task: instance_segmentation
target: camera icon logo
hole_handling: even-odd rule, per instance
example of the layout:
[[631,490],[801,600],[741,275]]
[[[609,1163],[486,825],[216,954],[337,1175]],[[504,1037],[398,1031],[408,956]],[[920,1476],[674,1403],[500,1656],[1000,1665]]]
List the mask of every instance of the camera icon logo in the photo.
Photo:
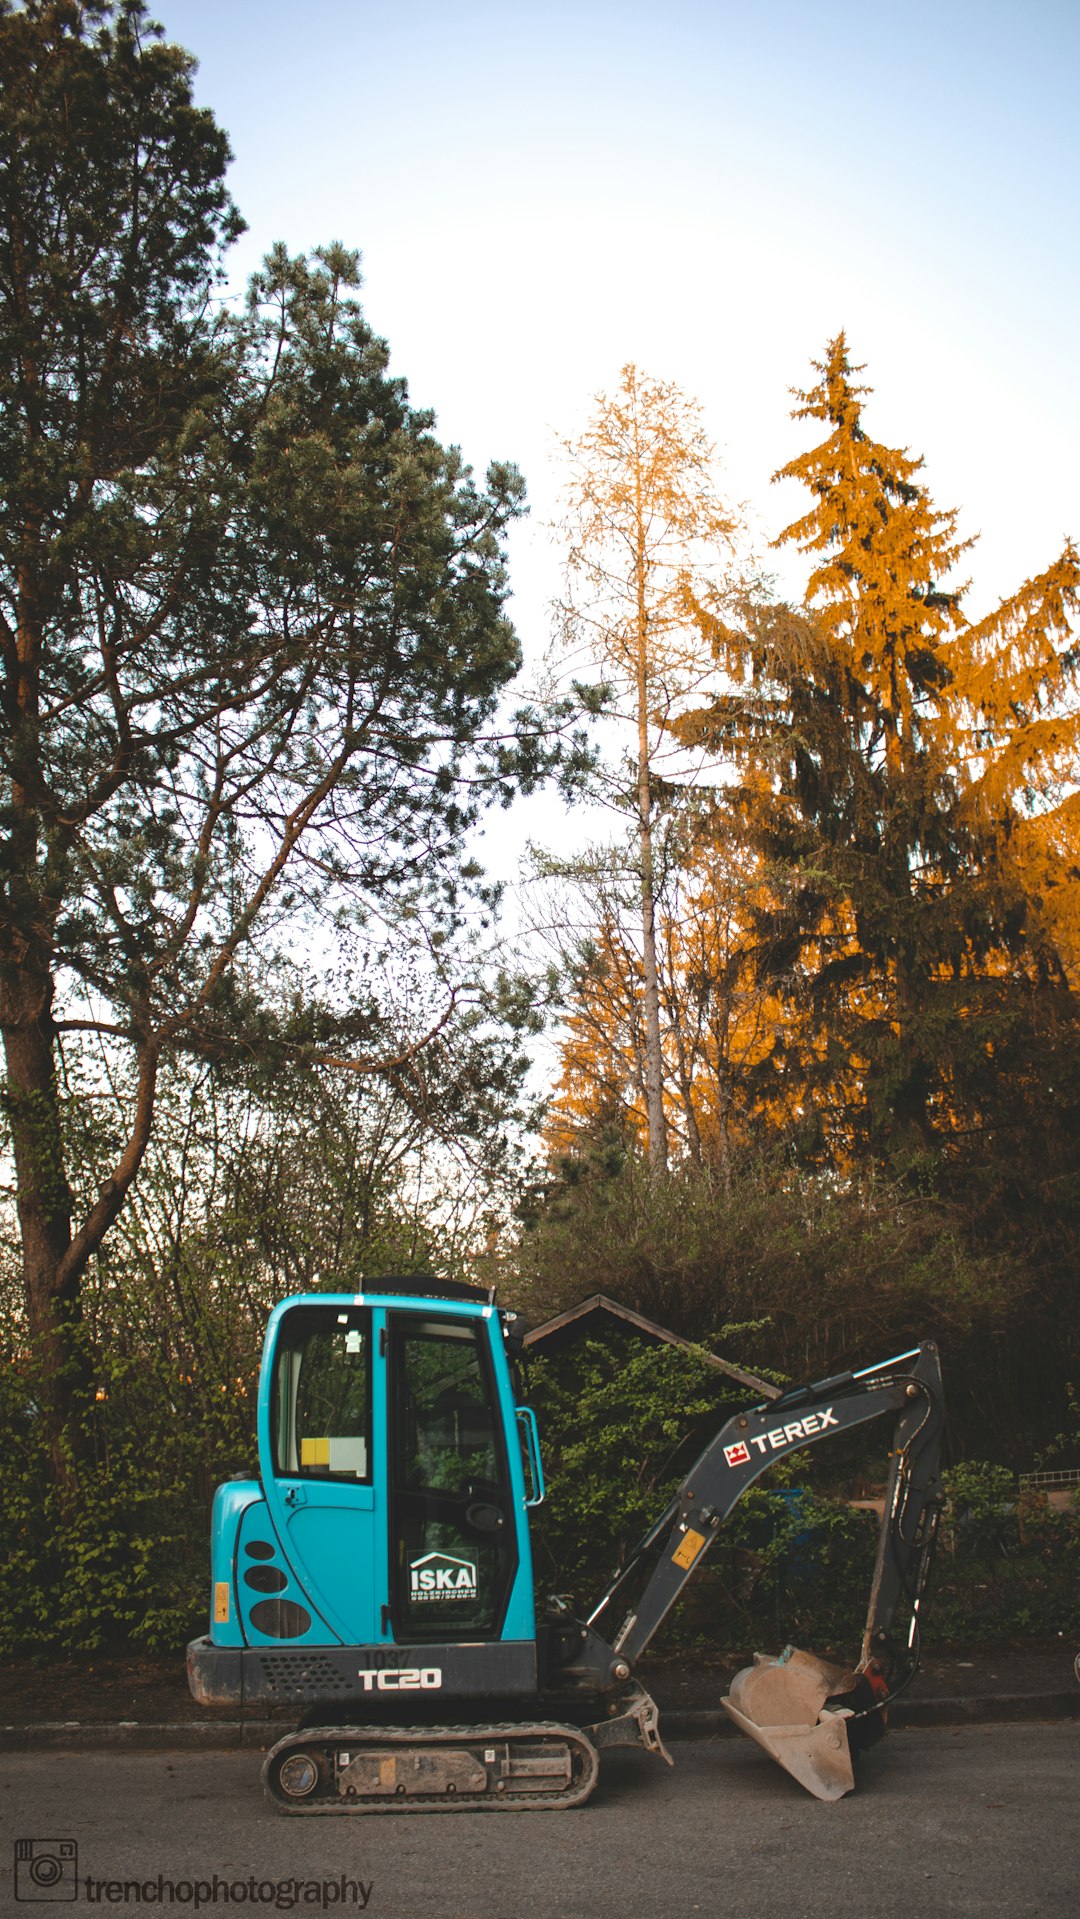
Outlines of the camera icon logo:
[[15,1840],[14,1855],[15,1899],[21,1901],[73,1901],[77,1898],[78,1880],[78,1843],[72,1838],[24,1838]]

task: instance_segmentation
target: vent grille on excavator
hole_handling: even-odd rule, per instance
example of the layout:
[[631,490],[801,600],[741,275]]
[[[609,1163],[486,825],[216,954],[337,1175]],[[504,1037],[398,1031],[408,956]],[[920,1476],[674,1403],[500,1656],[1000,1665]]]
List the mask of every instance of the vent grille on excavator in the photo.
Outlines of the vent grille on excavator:
[[294,1653],[263,1653],[260,1658],[260,1668],[266,1691],[279,1698],[309,1697],[313,1688],[324,1694],[347,1694],[356,1689],[354,1681],[339,1671],[332,1662],[318,1655]]

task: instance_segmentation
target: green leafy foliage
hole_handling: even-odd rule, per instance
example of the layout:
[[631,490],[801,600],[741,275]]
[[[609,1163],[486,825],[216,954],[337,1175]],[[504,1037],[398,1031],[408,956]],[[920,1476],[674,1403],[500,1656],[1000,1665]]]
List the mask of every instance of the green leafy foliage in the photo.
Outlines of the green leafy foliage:
[[583,1604],[622,1566],[630,1550],[656,1518],[711,1429],[717,1429],[732,1401],[732,1383],[709,1366],[703,1352],[645,1344],[637,1338],[614,1336],[609,1343],[586,1339],[564,1360],[536,1360],[530,1365],[531,1393],[538,1415],[550,1497],[537,1514],[537,1574],[544,1591],[572,1589]]
[[[537,1594],[569,1593],[586,1613],[663,1511],[702,1449],[746,1395],[709,1365],[704,1351],[655,1346],[629,1334],[604,1343],[585,1339],[570,1352],[532,1363],[532,1394],[539,1416],[550,1498],[536,1517]],[[766,1625],[770,1636],[811,1626],[828,1640],[861,1633],[876,1535],[865,1514],[814,1492],[802,1482],[808,1461],[793,1458],[772,1471],[768,1488],[753,1487],[740,1502],[656,1642],[659,1647],[701,1642],[719,1650],[742,1645]],[[726,1328],[722,1337],[727,1344],[740,1329]]]
[[[524,507],[521,475],[497,459],[480,482],[410,397],[358,303],[359,255],[336,243],[297,257],[273,247],[240,309],[211,296],[240,223],[223,184],[229,145],[210,113],[193,105],[191,56],[164,43],[142,0],[0,0],[0,678],[0,1028],[29,1334],[48,1356],[39,1383],[54,1478],[73,1507],[86,1428],[78,1333],[86,1271],[128,1203],[154,1133],[162,1075],[180,1054],[272,1070],[300,1063],[380,1079],[439,1136],[493,1144],[492,1116],[512,1110],[524,1068],[476,937],[496,902],[464,843],[481,812],[528,790],[560,761],[559,718],[502,708],[521,661],[506,609],[505,534]],[[86,1188],[71,1157],[64,1041],[96,1034],[114,1096],[112,1148]]]
[[[419,1209],[403,1161],[414,1135],[407,1116],[302,1068],[250,1077],[179,1064],[163,1076],[159,1128],[135,1197],[85,1279],[78,1370],[89,1383],[75,1438],[80,1456],[79,1497],[69,1505],[55,1483],[40,1399],[39,1362],[27,1338],[15,1258],[0,1261],[0,1445],[7,1466],[0,1494],[0,1653],[82,1653],[130,1646],[175,1655],[188,1637],[206,1629],[210,1502],[216,1484],[234,1474],[257,1471],[254,1411],[263,1332],[270,1307],[289,1292],[357,1287],[366,1273],[431,1271],[435,1243],[449,1276],[460,1277],[453,1247],[469,1224]],[[88,1182],[119,1112],[93,1077],[71,1088],[69,1165]]]
[[167,1351],[127,1350],[105,1341],[92,1354],[96,1396],[86,1414],[79,1502],[74,1511],[65,1510],[49,1470],[50,1461],[36,1402],[34,1368],[22,1355],[8,1354],[0,1391],[0,1422],[6,1461],[3,1513],[6,1549],[0,1573],[0,1654],[86,1653],[127,1646],[172,1653],[205,1624],[207,1601],[207,1541],[210,1497],[217,1481],[256,1463],[253,1434],[259,1336],[251,1326],[246,1346],[226,1356],[218,1327],[207,1321],[193,1330],[183,1357]]
[[971,1641],[1026,1635],[1045,1636],[1080,1633],[1080,1505],[1073,1496],[1065,1510],[1055,1510],[1043,1490],[1019,1488],[1015,1477],[992,1463],[972,1460],[956,1466],[946,1475],[947,1501],[932,1601],[935,1635]]
[[1047,1386],[1047,1355],[1040,1375],[1017,1362],[1035,1344],[1024,1323],[1035,1289],[1019,1261],[970,1249],[959,1208],[883,1177],[844,1181],[808,1174],[778,1152],[736,1160],[726,1181],[715,1168],[685,1164],[658,1183],[640,1157],[611,1139],[561,1164],[558,1173],[525,1204],[505,1290],[537,1322],[600,1291],[690,1339],[708,1342],[720,1322],[736,1327],[734,1352],[716,1349],[766,1376],[795,1383],[867,1363],[922,1338],[938,1338],[944,1355],[952,1431],[963,1450],[985,1450],[987,1396],[994,1404],[996,1441],[1016,1468],[1025,1468],[1061,1405]]
[[[701,1355],[627,1340],[608,1345],[586,1340],[574,1351],[534,1364],[533,1397],[539,1412],[550,1499],[537,1518],[537,1595],[560,1591],[588,1611],[669,1502],[698,1453],[730,1411],[730,1386],[719,1385]],[[825,1488],[837,1480],[833,1448],[789,1454],[741,1498],[654,1644],[658,1652],[693,1645],[721,1652],[776,1648],[790,1639],[848,1656],[859,1645],[865,1621],[879,1526],[876,1514]],[[1080,1506],[1053,1512],[1042,1493],[1018,1495],[1015,1475],[992,1462],[968,1461],[949,1472],[941,1544],[922,1623],[933,1644],[1080,1631]],[[601,1629],[614,1630],[631,1600],[620,1595]]]
[[[877,1532],[872,1517],[839,1500],[824,1496],[805,1483],[808,1460],[792,1457],[786,1473],[771,1472],[768,1484],[755,1486],[739,1503],[702,1576],[708,1583],[700,1595],[692,1595],[684,1630],[705,1642],[719,1629],[723,1646],[744,1646],[766,1634],[767,1647],[790,1640],[807,1641],[814,1646],[849,1646],[861,1638],[869,1594]],[[773,1483],[782,1477],[791,1479],[787,1487]]]

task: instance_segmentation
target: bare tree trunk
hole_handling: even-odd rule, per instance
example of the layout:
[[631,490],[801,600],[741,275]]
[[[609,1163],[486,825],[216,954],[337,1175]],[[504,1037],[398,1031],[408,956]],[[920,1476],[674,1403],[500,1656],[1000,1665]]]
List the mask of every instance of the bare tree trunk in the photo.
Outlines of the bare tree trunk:
[[725,992],[722,1003],[722,1016],[711,1021],[715,1060],[715,1075],[717,1110],[717,1148],[722,1184],[725,1195],[730,1198],[732,1187],[729,1126],[731,1071],[729,1050],[732,1021],[731,999]]
[[87,1384],[78,1330],[81,1316],[78,1284],[60,1289],[57,1274],[70,1246],[72,1199],[65,1172],[54,1058],[52,931],[56,911],[43,866],[38,802],[42,774],[38,757],[40,640],[36,568],[31,563],[41,528],[37,508],[27,513],[23,529],[25,551],[18,570],[19,612],[16,640],[4,648],[3,717],[10,736],[11,778],[5,857],[3,934],[0,940],[0,1013],[5,1065],[3,1099],[12,1139],[27,1318],[34,1372],[32,1390],[40,1404],[50,1452],[53,1481],[66,1498],[74,1496],[77,1441],[69,1410]]
[[[90,1359],[82,1333],[81,1277],[116,1215],[138,1167],[149,1135],[157,1062],[156,1050],[141,1050],[135,1124],[125,1150],[76,1233],[72,1229],[73,1199],[65,1168],[65,1148],[56,1076],[55,973],[54,932],[62,898],[63,833],[54,827],[50,837],[42,829],[39,797],[45,786],[39,756],[39,677],[42,648],[35,569],[27,562],[20,571],[20,613],[16,649],[7,649],[2,699],[13,742],[3,926],[0,938],[0,1016],[5,1068],[2,1096],[11,1132],[34,1398],[38,1401],[49,1450],[52,1479],[69,1511],[75,1502],[92,1381]],[[39,527],[34,519],[26,527],[27,546],[32,548]]]
[[667,1141],[663,1097],[663,1068],[660,1021],[660,1005],[655,928],[656,894],[652,836],[650,751],[648,725],[648,617],[645,586],[645,542],[639,462],[636,477],[637,546],[636,555],[637,623],[638,811],[638,824],[640,857],[645,1043],[645,1079],[649,1164],[654,1175],[662,1175],[667,1169]]
[[74,1496],[77,1473],[77,1412],[90,1385],[79,1333],[81,1315],[78,1279],[58,1286],[58,1276],[71,1243],[71,1197],[65,1176],[52,1044],[52,984],[48,969],[25,954],[16,968],[10,961],[0,972],[0,1008],[6,1071],[5,1100],[14,1153],[28,1325],[35,1367],[34,1391],[39,1395],[49,1448],[54,1482],[66,1497]]
[[676,963],[669,934],[665,942],[665,1008],[673,1041],[680,1097],[685,1118],[687,1143],[691,1160],[697,1166],[701,1166],[703,1157],[701,1135],[693,1096],[694,1050],[686,1044],[688,1023],[681,1020],[677,993],[672,984],[676,976]]

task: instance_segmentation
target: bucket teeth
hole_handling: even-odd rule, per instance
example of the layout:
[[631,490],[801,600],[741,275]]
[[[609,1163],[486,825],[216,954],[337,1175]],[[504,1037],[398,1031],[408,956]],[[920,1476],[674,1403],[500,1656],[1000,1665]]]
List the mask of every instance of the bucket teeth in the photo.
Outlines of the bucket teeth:
[[826,1700],[852,1690],[858,1675],[789,1646],[779,1657],[756,1654],[754,1664],[738,1673],[722,1703],[731,1720],[760,1746],[814,1796],[833,1801],[853,1789],[854,1779],[844,1711],[825,1711]]

